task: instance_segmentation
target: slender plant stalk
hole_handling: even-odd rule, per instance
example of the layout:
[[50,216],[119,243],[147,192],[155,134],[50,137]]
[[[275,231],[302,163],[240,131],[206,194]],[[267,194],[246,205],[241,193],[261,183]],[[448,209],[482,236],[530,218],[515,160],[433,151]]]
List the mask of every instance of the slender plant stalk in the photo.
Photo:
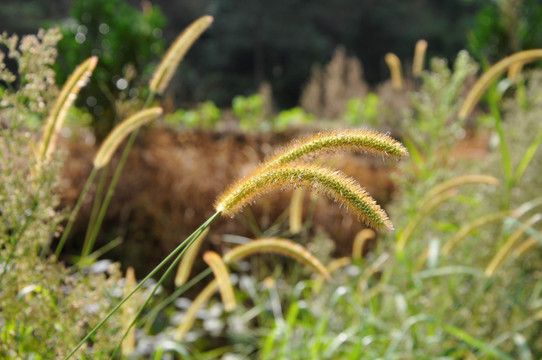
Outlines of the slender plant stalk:
[[160,115],[162,112],[162,108],[150,108],[152,109],[143,110],[130,117],[115,127],[100,147],[94,159],[94,166],[99,169],[108,164],[113,154],[123,140],[132,132],[132,135],[129,139],[118,164],[107,192],[105,196],[96,220],[89,237],[85,239],[81,257],[83,261],[91,252],[107,210],[117,184],[132,147],[137,135],[137,130],[143,125]]
[[178,288],[170,295],[156,306],[151,309],[148,314],[143,317],[141,321],[145,323],[145,330],[150,331],[153,321],[160,312],[175,300],[186,291],[193,287],[196,284],[212,273],[211,268],[207,268],[201,272],[197,275],[192,278],[180,287]]
[[97,168],[93,168],[89,176],[77,201],[75,206],[72,210],[68,219],[67,225],[60,239],[55,251],[55,258],[59,259],[59,257],[71,230],[76,219],[78,213],[90,188],[91,183],[92,184],[97,172]]
[[474,108],[482,96],[492,83],[508,69],[512,64],[520,62],[525,64],[536,60],[542,58],[542,49],[535,49],[533,50],[528,50],[519,52],[509,56],[496,63],[481,76],[475,84],[467,96],[458,114],[461,119],[467,118]]
[[444,245],[441,250],[443,255],[448,255],[452,250],[456,248],[459,243],[470,233],[476,229],[480,227],[494,222],[501,221],[508,216],[514,215],[512,211],[507,210],[488,214],[476,219],[471,222],[466,224],[455,233],[453,237],[448,240]]
[[183,320],[177,329],[174,337],[176,341],[182,341],[190,329],[193,325],[196,318],[197,311],[211,298],[216,291],[218,287],[218,281],[215,279],[208,284],[196,297],[193,301],[191,305],[184,315]]
[[491,260],[485,270],[485,276],[492,276],[496,271],[504,262],[508,256],[511,252],[513,248],[520,239],[527,229],[531,227],[536,223],[542,220],[542,214],[535,214],[528,220],[519,227],[508,239],[501,247]]
[[487,175],[480,175],[472,174],[474,175],[467,174],[469,175],[462,175],[454,177],[435,186],[428,191],[424,197],[420,201],[420,207],[432,200],[434,197],[443,192],[456,187],[469,184],[480,184],[499,185],[499,180],[493,176]]
[[532,249],[537,246],[540,246],[540,241],[535,237],[530,237],[522,243],[515,249],[514,254],[515,258],[519,258],[520,257],[524,254]]
[[97,185],[92,208],[89,221],[87,226],[87,230],[85,234],[84,243],[89,242],[88,238],[90,237],[92,230],[96,222],[97,217],[99,212],[100,206],[103,200],[104,192],[107,181],[108,175],[109,166],[106,166],[101,169],[100,179]]
[[[94,334],[98,330],[110,319],[131,296],[135,293],[152,277],[171,260],[177,256],[180,261],[179,253],[184,250],[186,246],[198,236],[207,228],[211,225],[211,224],[220,214],[220,212],[216,212],[204,223],[197,229],[165,258],[163,259],[161,263],[154,268],[148,275],[143,278],[137,286],[126,296],[90,331],[87,334],[69,354],[63,359],[66,360],[70,359],[81,346],[87,342]],[[170,266],[168,270],[174,267]],[[176,265],[176,263],[172,264],[172,265]]]
[[186,243],[182,250],[173,261],[160,278],[153,288],[151,292],[147,297],[145,301],[137,313],[134,317],[132,321],[127,327],[123,335],[112,354],[110,359],[114,359],[117,353],[125,339],[129,336],[131,330],[142,313],[149,303],[152,298],[166,279],[171,274],[186,252],[197,238],[201,237],[201,235],[204,231],[208,230],[208,226],[204,229],[201,227],[188,237],[183,243]]
[[398,234],[396,245],[396,253],[399,258],[403,258],[404,254],[404,249],[408,241],[423,219],[424,219],[433,212],[436,208],[449,199],[454,196],[457,195],[457,191],[455,189],[451,189],[444,192],[433,198],[430,202],[425,204],[420,210],[408,223],[405,227],[403,231]]

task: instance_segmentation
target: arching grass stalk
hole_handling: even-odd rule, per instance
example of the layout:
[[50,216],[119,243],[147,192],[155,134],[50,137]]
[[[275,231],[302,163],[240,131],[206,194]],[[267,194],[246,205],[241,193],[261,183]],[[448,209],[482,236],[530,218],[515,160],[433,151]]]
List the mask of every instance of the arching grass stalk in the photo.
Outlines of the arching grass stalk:
[[144,327],[146,331],[150,331],[153,322],[157,315],[165,308],[172,303],[181,295],[186,291],[192,288],[196,284],[212,273],[211,268],[207,268],[201,272],[197,275],[192,278],[174,291],[173,293],[163,300],[156,306],[151,309],[140,321],[145,323]]
[[393,226],[386,214],[369,194],[356,182],[337,171],[317,166],[300,166],[286,165],[274,167],[270,170],[259,172],[240,181],[229,188],[215,203],[215,209],[227,216],[233,216],[262,194],[277,188],[282,188],[296,186],[311,186],[328,195],[332,198],[342,203],[357,216],[371,227],[392,230]]
[[143,125],[149,122],[162,114],[162,109],[158,107],[140,111],[117,125],[104,141],[95,156],[94,161],[94,168],[101,169],[109,163],[115,151],[126,137],[131,133],[132,134],[122,154],[119,164],[116,168],[115,172],[97,217],[96,221],[93,225],[89,237],[85,239],[81,256],[83,261],[91,252],[108,207],[121,174],[128,157],[129,153],[137,135],[136,131]]
[[55,258],[58,259],[68,237],[70,233],[79,211],[90,188],[90,186],[93,182],[98,170],[94,167],[91,172],[75,205],[71,212],[65,229],[60,239],[55,251]]
[[[110,359],[114,359],[117,353],[121,347],[123,343],[130,333],[133,327],[161,285],[173,271],[183,257],[185,253],[189,250],[193,243],[199,238],[201,238],[203,233],[208,230],[208,226],[203,229],[201,227],[195,231],[192,235],[182,243],[187,243],[186,244],[174,260],[166,270],[157,282],[148,296],[130,323],[125,329],[122,337],[119,341],[110,358]],[[218,216],[217,212],[214,217]]]
[[[84,344],[112,317],[129,298],[134,294],[152,277],[171,260],[176,257],[175,262],[170,266],[166,272],[169,274],[173,269],[182,255],[181,251],[186,251],[186,247],[206,229],[210,226],[213,221],[220,215],[220,212],[216,212],[178,246],[158,265],[146,276],[142,279],[138,285],[127,295],[93,328],[87,334],[69,354],[63,360],[69,360],[81,347]],[[158,282],[153,290],[155,292],[158,288]],[[150,296],[147,300],[147,304],[150,298]],[[165,275],[161,278],[165,279]]]
[[97,184],[92,208],[89,220],[87,226],[87,230],[85,234],[84,243],[89,242],[88,237],[89,238],[96,222],[97,217],[99,213],[100,207],[104,197],[104,193],[107,182],[109,171],[109,165],[105,165],[101,170],[100,174],[100,178]]

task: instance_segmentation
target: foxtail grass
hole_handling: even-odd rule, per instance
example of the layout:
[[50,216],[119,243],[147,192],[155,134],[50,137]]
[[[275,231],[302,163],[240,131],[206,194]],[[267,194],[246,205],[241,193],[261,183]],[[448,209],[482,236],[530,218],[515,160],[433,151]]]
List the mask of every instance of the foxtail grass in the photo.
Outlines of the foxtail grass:
[[289,228],[291,234],[298,234],[302,231],[303,225],[303,203],[305,192],[305,188],[301,187],[294,190],[290,204],[289,209]]
[[361,259],[363,255],[363,251],[367,242],[375,239],[376,235],[375,231],[371,229],[363,229],[357,233],[353,243],[352,254],[352,259],[356,260]]
[[[127,306],[123,308],[122,315],[123,331],[128,331],[128,334],[122,342],[121,348],[123,355],[128,355],[132,353],[135,347],[135,329],[129,329],[129,325],[132,319],[135,314],[135,308],[132,306]],[[124,288],[124,296],[127,296],[136,286],[137,284],[134,267],[127,267]]]
[[536,223],[542,220],[542,214],[536,214],[532,216],[524,223],[512,234],[509,237],[503,245],[499,249],[492,259],[491,259],[484,272],[486,276],[493,276],[498,269],[506,260],[511,253],[513,248],[521,238],[527,230],[531,227]]
[[206,229],[198,236],[187,250],[186,253],[181,260],[179,264],[178,270],[174,282],[175,286],[179,287],[185,284],[188,279],[194,263],[195,259],[203,241],[206,237],[210,229]]
[[182,341],[188,332],[192,327],[196,319],[197,313],[204,304],[208,302],[217,290],[218,286],[218,281],[215,279],[208,284],[196,297],[193,301],[190,306],[185,313],[182,321],[177,328],[174,338],[177,341]]
[[275,167],[265,172],[258,172],[240,181],[229,188],[215,203],[215,210],[227,216],[233,216],[258,197],[274,189],[300,186],[311,187],[311,186],[343,204],[360,219],[373,228],[392,230],[393,226],[386,214],[369,194],[355,181],[339,172],[322,167],[309,165],[301,167],[289,165]]
[[212,270],[215,277],[217,281],[220,294],[221,294],[222,302],[226,311],[229,312],[233,311],[237,307],[233,288],[230,279],[229,272],[225,264],[220,256],[216,252],[212,251],[206,251],[203,255],[203,259]]
[[524,62],[520,61],[519,61],[510,65],[508,69],[507,76],[508,79],[513,80],[517,79],[518,76],[521,72],[522,71],[525,64]]
[[432,200],[436,196],[441,193],[453,188],[460,186],[471,184],[486,184],[495,186],[499,184],[499,180],[495,177],[488,175],[483,175],[470,174],[466,175],[460,175],[445,181],[435,186],[429,190],[420,202],[422,205]]
[[529,237],[528,239],[523,242],[519,245],[517,247],[514,251],[514,257],[517,258],[521,257],[532,249],[538,246],[540,246],[540,241],[535,237]]
[[482,96],[492,83],[500,76],[511,66],[514,64],[519,63],[525,64],[542,58],[542,49],[536,49],[532,50],[528,50],[519,52],[509,56],[501,60],[489,68],[477,81],[468,94],[459,111],[458,116],[462,119],[467,118],[470,114]]
[[257,239],[245,244],[235,247],[223,256],[224,262],[228,264],[254,254],[259,253],[275,253],[289,257],[303,264],[322,276],[328,280],[330,276],[329,273],[325,266],[313,255],[304,247],[287,239],[275,238],[267,238],[265,239]]
[[95,168],[100,169],[109,163],[113,155],[119,146],[126,138],[126,137],[136,129],[153,120],[162,114],[162,108],[158,107],[138,111],[137,113],[123,121],[115,127],[102,143],[94,158],[93,162]]
[[415,46],[415,51],[413,61],[412,69],[412,73],[414,77],[420,77],[423,71],[426,52],[428,45],[427,41],[422,39],[423,40],[418,40]]
[[[330,277],[328,270],[318,259],[302,246],[286,239],[273,238],[267,239],[257,239],[245,244],[237,246],[224,255],[220,260],[219,254],[213,255],[214,259],[208,259],[208,264],[219,260],[223,264],[229,264],[254,254],[261,253],[277,253],[294,259],[307,266],[326,279]],[[215,279],[206,286],[196,297],[189,308],[184,315],[183,320],[177,329],[175,336],[175,341],[182,341],[195,322],[196,316],[199,310],[214,294],[221,285],[220,283],[223,276],[219,270],[220,280],[215,272]]]
[[400,59],[396,55],[392,53],[387,53],[385,56],[385,61],[390,71],[392,84],[393,89],[398,90],[402,90],[403,86],[403,77]]
[[192,45],[209,26],[213,21],[213,16],[203,16],[195,21],[190,25],[181,33],[170,47],[163,59],[155,71],[149,84],[149,88],[152,93],[159,94],[163,93],[171,80],[175,71],[189,49]]
[[439,194],[421,207],[419,212],[411,219],[402,231],[398,234],[396,244],[396,253],[399,258],[403,258],[406,244],[422,221],[428,216],[437,208],[442,204],[459,193],[455,189],[451,189]]
[[322,132],[302,140],[294,141],[265,161],[258,170],[269,169],[275,166],[283,165],[296,162],[306,157],[314,157],[321,154],[345,151],[351,151],[362,152],[385,157],[392,157],[398,159],[408,156],[408,152],[403,145],[386,134],[379,133],[374,131],[362,129],[350,129],[346,130]]
[[447,255],[451,253],[470,233],[476,229],[489,224],[496,222],[501,221],[507,217],[514,215],[514,212],[507,210],[487,214],[476,219],[466,224],[457,231],[443,246],[441,251],[443,255]]
[[56,145],[57,138],[69,109],[73,104],[79,92],[87,83],[98,62],[98,58],[94,56],[80,64],[70,76],[64,85],[54,104],[54,105],[43,127],[41,140],[38,146],[38,167],[43,163],[49,162]]

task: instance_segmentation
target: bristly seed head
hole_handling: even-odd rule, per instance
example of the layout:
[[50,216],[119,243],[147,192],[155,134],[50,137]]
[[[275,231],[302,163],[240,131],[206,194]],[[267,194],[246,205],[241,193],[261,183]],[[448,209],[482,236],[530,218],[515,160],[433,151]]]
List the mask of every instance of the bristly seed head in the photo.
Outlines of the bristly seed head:
[[232,216],[241,211],[243,207],[255,200],[255,198],[274,189],[301,186],[311,186],[342,203],[362,220],[375,229],[385,229],[392,230],[393,227],[386,214],[369,194],[355,181],[339,172],[322,167],[310,165],[297,166],[293,165],[282,165],[269,169],[264,166],[261,170],[231,186],[215,203],[216,210],[227,216]]
[[349,129],[351,130],[333,131],[320,133],[301,141],[292,143],[267,160],[261,165],[266,168],[270,168],[274,166],[295,162],[307,155],[313,156],[334,151],[343,151],[348,150],[361,152],[365,152],[386,157],[391,157],[400,158],[408,156],[408,151],[403,145],[386,134],[375,132],[370,130],[358,129]]

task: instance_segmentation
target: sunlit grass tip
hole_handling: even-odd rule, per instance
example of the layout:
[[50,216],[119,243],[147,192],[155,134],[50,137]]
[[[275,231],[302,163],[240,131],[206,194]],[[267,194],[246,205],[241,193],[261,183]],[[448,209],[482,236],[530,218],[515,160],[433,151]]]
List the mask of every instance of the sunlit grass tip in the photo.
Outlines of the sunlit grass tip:
[[412,73],[414,77],[420,77],[423,71],[424,64],[426,52],[428,45],[426,40],[420,39],[422,40],[418,40],[415,46],[415,51],[413,61],[412,69]]
[[155,71],[149,85],[150,91],[157,94],[162,94],[171,80],[176,69],[191,46],[210,25],[213,21],[213,16],[203,16],[192,23],[181,33],[170,47],[159,65]]
[[275,189],[301,186],[312,187],[343,204],[354,214],[372,228],[392,230],[393,226],[387,215],[376,202],[357,182],[338,171],[334,171],[326,168],[312,165],[297,166],[293,165],[285,165],[258,172],[234,184],[219,197],[215,204],[215,210],[227,216],[233,216],[261,195]]
[[403,87],[403,77],[400,59],[396,55],[392,53],[387,53],[385,56],[385,61],[389,68],[391,76],[392,85],[393,89],[397,90],[401,90]]
[[92,56],[79,65],[70,76],[62,88],[46,121],[43,127],[42,136],[38,149],[39,163],[48,162],[55,148],[58,134],[62,127],[64,121],[70,108],[73,104],[79,92],[87,83],[98,62],[97,56]]
[[108,164],[117,148],[122,142],[131,132],[154,119],[162,114],[162,108],[158,107],[140,111],[122,122],[115,127],[107,137],[102,144],[95,155],[93,163],[95,168],[99,169]]

